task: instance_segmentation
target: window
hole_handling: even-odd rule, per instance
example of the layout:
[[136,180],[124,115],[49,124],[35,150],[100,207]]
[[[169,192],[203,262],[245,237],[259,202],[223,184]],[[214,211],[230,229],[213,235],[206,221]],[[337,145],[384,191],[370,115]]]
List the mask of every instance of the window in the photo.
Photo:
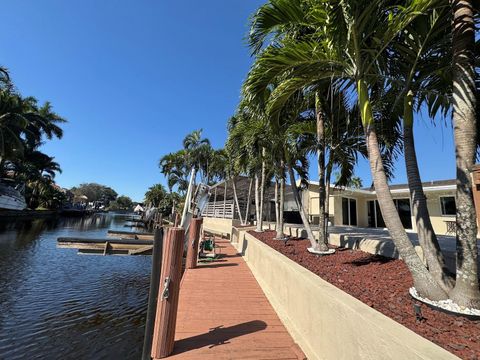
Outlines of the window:
[[455,197],[453,196],[446,196],[444,197],[440,197],[441,207],[441,211],[442,215],[446,216],[451,215],[456,215],[456,208]]

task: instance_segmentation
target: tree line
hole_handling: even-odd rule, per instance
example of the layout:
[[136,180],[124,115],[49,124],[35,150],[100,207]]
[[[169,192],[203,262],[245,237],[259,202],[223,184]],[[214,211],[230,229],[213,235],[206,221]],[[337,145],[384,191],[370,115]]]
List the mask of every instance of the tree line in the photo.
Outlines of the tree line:
[[43,152],[40,148],[45,142],[55,138],[62,139],[63,131],[61,127],[66,121],[63,117],[54,112],[50,101],[40,104],[34,97],[21,95],[14,85],[6,68],[0,67],[0,178],[13,180],[17,184],[25,185],[25,197],[29,208],[59,208],[66,199],[65,193],[55,183],[55,174],[62,171],[55,158]]

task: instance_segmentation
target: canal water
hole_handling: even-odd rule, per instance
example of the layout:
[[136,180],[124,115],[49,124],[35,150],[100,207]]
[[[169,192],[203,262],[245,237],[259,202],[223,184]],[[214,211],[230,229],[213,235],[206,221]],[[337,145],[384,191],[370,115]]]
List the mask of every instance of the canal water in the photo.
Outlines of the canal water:
[[105,237],[108,229],[124,229],[125,215],[98,214],[84,218],[66,218],[0,221],[0,359],[10,360],[23,359],[137,359],[141,357],[151,264],[151,256],[102,256],[80,255],[73,249],[56,249],[56,239],[61,236]]

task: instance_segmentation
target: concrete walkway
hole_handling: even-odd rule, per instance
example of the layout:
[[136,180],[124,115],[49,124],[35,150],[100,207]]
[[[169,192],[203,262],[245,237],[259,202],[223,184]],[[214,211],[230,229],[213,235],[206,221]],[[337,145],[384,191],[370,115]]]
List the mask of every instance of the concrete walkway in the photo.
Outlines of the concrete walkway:
[[181,286],[176,331],[174,352],[170,359],[253,359],[257,360],[266,359],[305,359],[304,354],[295,343],[276,314],[245,262],[227,240],[217,240],[218,252],[222,255],[218,261],[201,265],[195,269],[186,271]]

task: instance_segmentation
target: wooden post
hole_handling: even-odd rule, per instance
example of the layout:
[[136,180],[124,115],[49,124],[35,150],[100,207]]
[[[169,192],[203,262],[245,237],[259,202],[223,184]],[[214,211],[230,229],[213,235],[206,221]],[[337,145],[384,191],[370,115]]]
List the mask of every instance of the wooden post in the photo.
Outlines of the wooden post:
[[185,232],[183,228],[170,228],[166,240],[163,245],[163,256],[156,315],[151,357],[155,359],[165,358],[171,354],[173,350],[176,321],[180,286],[182,266],[182,259],[184,244]]
[[203,222],[203,218],[194,218],[191,223],[189,233],[188,247],[187,252],[186,265],[186,269],[192,269],[197,266],[198,252],[199,241],[200,235],[200,230]]
[[181,220],[180,214],[178,213],[177,212],[175,216],[174,227],[178,227],[179,224]]
[[155,321],[155,317],[159,286],[159,282],[162,263],[162,255],[164,231],[162,227],[155,230],[152,254],[152,267],[150,279],[150,285],[148,301],[148,306],[146,319],[144,341],[142,355],[142,360],[151,360],[151,353],[153,332]]
[[480,164],[477,164],[473,167],[472,172],[472,187],[475,206],[476,210],[477,220],[477,224],[479,224],[480,226]]

